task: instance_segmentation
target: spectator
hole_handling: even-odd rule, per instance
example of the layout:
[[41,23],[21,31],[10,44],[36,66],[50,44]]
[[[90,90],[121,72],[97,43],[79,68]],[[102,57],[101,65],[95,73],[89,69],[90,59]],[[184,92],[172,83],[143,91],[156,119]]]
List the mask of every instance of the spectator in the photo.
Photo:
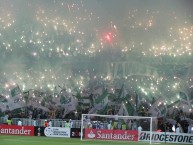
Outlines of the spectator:
[[92,125],[89,121],[88,126],[88,128],[92,128]]
[[138,132],[141,132],[142,130],[142,128],[139,124],[138,128]]
[[44,125],[44,127],[48,127],[48,122],[49,121],[45,120]]
[[193,124],[190,124],[188,127],[188,133],[192,134],[193,132]]
[[132,124],[131,120],[127,120],[127,127],[129,130],[132,129]]
[[70,128],[73,128],[73,122],[70,118],[69,123],[70,121]]
[[70,127],[70,123],[68,122],[65,123],[65,128],[69,128]]
[[11,125],[12,123],[12,121],[10,117],[8,117],[7,122],[8,125]]
[[100,122],[98,120],[96,123],[96,129],[100,129]]
[[33,126],[37,126],[37,122],[34,118],[33,122]]
[[122,124],[121,120],[119,120],[117,124],[117,129],[121,130]]
[[100,129],[104,129],[104,123],[101,122],[100,125]]
[[7,113],[4,117],[4,123],[7,123],[7,121],[9,117],[9,115]]
[[137,125],[135,120],[132,125],[132,130],[137,130]]
[[48,126],[51,127],[52,127],[52,124],[51,119],[48,123]]
[[126,130],[126,124],[124,122],[122,125],[122,130]]
[[112,126],[110,122],[109,122],[107,126],[108,130],[111,130],[112,128]]
[[175,132],[175,125],[172,126],[172,131]]
[[117,121],[114,121],[113,124],[113,129],[117,129],[117,123],[118,125]]
[[181,132],[180,129],[179,125],[177,125],[176,132],[176,133],[180,133]]
[[18,126],[22,126],[22,122],[19,118],[18,122]]

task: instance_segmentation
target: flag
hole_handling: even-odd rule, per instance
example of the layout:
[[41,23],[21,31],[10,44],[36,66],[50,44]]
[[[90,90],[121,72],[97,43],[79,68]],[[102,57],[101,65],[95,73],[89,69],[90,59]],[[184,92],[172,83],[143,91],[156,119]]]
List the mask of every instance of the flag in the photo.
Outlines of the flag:
[[7,105],[7,103],[1,103],[0,101],[0,110],[3,112],[7,110],[8,110]]
[[126,116],[124,115],[128,116],[129,115],[127,111],[126,107],[123,102],[122,103],[117,115],[122,116]]
[[24,99],[23,94],[19,86],[18,85],[16,86],[13,88],[12,88],[10,92],[11,96],[8,100],[7,105],[8,110],[12,111],[12,110],[24,107],[25,106],[26,106],[25,100]]
[[152,102],[150,110],[151,109],[155,109],[158,105],[159,107],[159,104],[163,103],[165,99],[164,97],[160,96],[156,99],[154,98],[152,98]]
[[180,100],[178,100],[174,102],[167,106],[168,109],[172,108],[172,110],[174,106],[179,104],[180,102]]
[[14,97],[22,93],[20,88],[18,87],[20,86],[17,86],[11,90],[11,96]]
[[105,100],[107,96],[108,98],[109,93],[108,95],[108,90],[107,89],[103,89],[103,93],[95,99],[95,104],[97,104],[101,103],[106,104],[107,102],[107,100]]
[[186,94],[185,92],[180,92],[179,95],[181,99],[181,103],[182,103],[188,107],[186,108],[191,108],[191,102],[189,98]]
[[69,103],[63,104],[62,103],[62,108],[63,106],[65,110],[63,115],[65,116],[66,115],[72,111],[75,111],[77,106],[77,102],[75,98],[73,97],[71,97],[68,102]]
[[66,109],[65,110],[63,114],[63,116],[64,116],[71,112],[72,111],[76,110],[77,104],[77,98],[72,95],[72,93],[67,92],[65,88],[58,87],[60,88],[56,89],[58,88],[55,88],[55,92],[56,90],[60,90],[58,91],[59,95],[58,96],[54,96],[54,100],[52,97],[53,104],[54,102],[56,106]]
[[125,98],[126,97],[128,93],[125,87],[124,86],[123,84],[121,91],[120,97],[118,98]]
[[77,99],[81,99],[81,94],[79,90],[75,96]]
[[109,100],[108,99],[108,93],[105,98],[104,98],[102,102],[104,107],[105,106],[107,105]]
[[27,105],[26,104],[25,102],[24,102],[22,94],[17,94],[19,95],[9,98],[7,104],[6,102],[7,107],[8,108],[6,109],[11,111],[16,109],[21,108]]
[[32,107],[37,108],[41,107],[41,103],[44,98],[42,95],[43,95],[43,92],[36,90],[29,90],[25,92],[23,92],[23,96],[27,102],[26,102],[28,106],[34,106]]
[[180,91],[179,94],[180,98],[183,100],[187,101],[187,96],[184,92]]
[[57,85],[56,87],[55,85],[54,91],[54,95],[55,97],[59,97],[61,93],[63,90],[63,88],[61,86]]
[[0,96],[0,110],[3,112],[7,110],[7,103],[8,101],[5,96],[1,95]]
[[105,89],[101,86],[98,86],[94,88],[93,93],[94,94],[96,94],[101,95],[103,93],[103,89]]
[[166,110],[165,109],[164,111],[165,107],[168,107],[162,104],[165,102],[165,98],[161,96],[157,98],[157,101],[156,99],[155,101],[153,97],[153,104],[152,103],[151,107],[148,112],[149,114],[150,112],[151,116],[155,117],[159,117],[164,115],[166,115],[162,113],[165,113]]
[[135,103],[136,109],[135,107],[136,111],[140,108],[139,107],[138,104],[139,106],[139,98],[137,93],[135,91]]
[[60,103],[63,104],[67,104],[71,102],[71,97],[64,96],[62,95],[60,99]]
[[128,101],[125,105],[126,108],[129,116],[134,115],[134,108],[132,104]]
[[0,96],[0,102],[4,102],[2,103],[8,102],[7,98],[5,96],[1,95]]
[[17,86],[11,90],[11,96],[14,97],[22,93],[20,88],[18,87],[20,86]]
[[163,104],[161,105],[159,105],[158,108],[159,109],[162,116],[166,116],[167,112],[167,106]]
[[124,85],[123,84],[121,88],[116,88],[115,91],[114,95],[115,93],[115,97],[116,95],[119,99],[120,98],[122,94],[123,88]]
[[93,107],[89,110],[89,113],[95,113],[100,110],[104,109],[104,108],[108,103],[108,97],[109,95],[108,90],[103,87],[103,93],[95,99],[94,103],[95,103]]

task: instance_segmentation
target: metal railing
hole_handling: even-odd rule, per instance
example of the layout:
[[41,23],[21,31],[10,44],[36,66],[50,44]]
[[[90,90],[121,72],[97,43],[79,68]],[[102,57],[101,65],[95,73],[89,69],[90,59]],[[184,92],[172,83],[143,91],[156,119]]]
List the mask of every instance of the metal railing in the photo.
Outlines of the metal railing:
[[[19,120],[21,120],[22,124],[22,125],[27,126],[44,126],[45,120],[50,121],[51,121],[52,125],[52,127],[64,127],[66,122],[69,122],[69,118],[68,120],[66,119],[41,119],[37,120],[25,118],[12,118],[11,121],[12,119],[12,124],[15,125],[17,125]],[[71,123],[72,121],[72,128],[80,128],[81,126],[81,121],[79,120],[70,120]],[[6,122],[6,121],[3,116],[2,118],[1,116],[0,120],[0,124],[5,124]]]

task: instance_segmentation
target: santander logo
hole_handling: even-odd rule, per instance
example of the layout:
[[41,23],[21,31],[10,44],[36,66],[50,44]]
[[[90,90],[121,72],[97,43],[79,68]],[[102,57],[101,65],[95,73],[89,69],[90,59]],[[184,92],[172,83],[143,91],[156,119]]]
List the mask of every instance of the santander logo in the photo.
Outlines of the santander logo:
[[87,134],[88,138],[92,138],[91,139],[95,138],[96,135],[94,134],[92,130],[91,130],[89,134]]
[[5,134],[20,135],[33,136],[34,134],[34,127],[32,126],[21,126],[7,125],[0,125],[0,134]]
[[85,129],[85,138],[90,139],[94,139],[109,140],[125,140],[134,141],[138,141],[138,133],[137,131],[121,130],[114,130],[98,129]]

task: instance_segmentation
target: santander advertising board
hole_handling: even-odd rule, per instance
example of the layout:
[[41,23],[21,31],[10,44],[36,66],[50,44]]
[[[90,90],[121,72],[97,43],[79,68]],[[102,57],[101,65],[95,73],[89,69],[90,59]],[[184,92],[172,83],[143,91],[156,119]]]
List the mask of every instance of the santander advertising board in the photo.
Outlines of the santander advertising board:
[[17,135],[30,136],[34,136],[34,127],[32,126],[22,126],[8,125],[0,125],[0,134],[9,135]]
[[117,140],[138,141],[138,132],[133,130],[134,131],[128,130],[114,130],[98,129],[85,129],[85,138],[88,139],[92,139],[109,140]]

